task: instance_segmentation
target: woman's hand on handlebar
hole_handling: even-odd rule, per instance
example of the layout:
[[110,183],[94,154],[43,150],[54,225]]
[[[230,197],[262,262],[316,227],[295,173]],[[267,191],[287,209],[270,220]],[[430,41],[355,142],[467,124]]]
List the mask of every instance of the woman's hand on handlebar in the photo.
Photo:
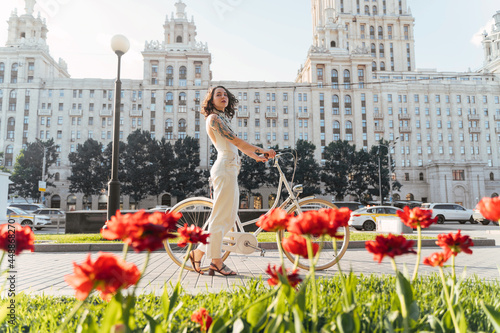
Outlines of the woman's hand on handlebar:
[[266,162],[270,159],[268,158],[273,158],[276,156],[276,152],[272,149],[268,149],[270,150],[264,150],[262,151],[262,155],[257,155],[255,159],[258,162]]
[[266,161],[271,158],[271,159],[276,157],[276,152],[272,149],[268,149],[270,150],[267,150],[263,152],[264,156],[266,159]]

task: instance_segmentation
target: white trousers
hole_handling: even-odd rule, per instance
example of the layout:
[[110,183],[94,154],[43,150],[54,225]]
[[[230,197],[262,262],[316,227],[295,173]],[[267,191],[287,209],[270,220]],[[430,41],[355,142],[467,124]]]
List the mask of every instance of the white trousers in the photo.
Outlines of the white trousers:
[[213,186],[213,190],[214,204],[212,212],[208,220],[209,225],[208,230],[210,234],[208,241],[209,245],[199,244],[198,249],[206,253],[207,259],[217,259],[222,257],[222,244],[223,238],[231,229],[234,225],[237,215],[239,200],[239,192],[237,179],[240,166],[238,157],[228,157],[222,156],[217,159],[210,172]]

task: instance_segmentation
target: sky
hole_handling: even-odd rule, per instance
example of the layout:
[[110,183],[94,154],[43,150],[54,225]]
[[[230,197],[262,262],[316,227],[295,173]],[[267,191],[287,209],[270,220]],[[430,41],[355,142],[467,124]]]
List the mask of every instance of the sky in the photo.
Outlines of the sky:
[[[298,70],[306,58],[312,39],[312,27],[310,0],[183,0],[187,5],[186,11],[189,19],[193,16],[197,29],[197,41],[206,42],[212,55],[213,80],[287,82],[294,81]],[[131,49],[122,58],[122,79],[142,79],[144,66],[141,53],[146,41],[156,40],[163,41],[165,17],[175,11],[174,0],[38,0],[35,9],[35,16],[38,10],[48,23],[48,42],[51,54],[56,60],[62,58],[67,62],[70,75],[74,78],[97,78],[112,79],[116,77],[116,57],[110,47],[111,37],[116,34],[126,35],[131,43]],[[461,72],[480,69],[483,62],[483,52],[481,44],[481,33],[485,30],[489,32],[493,23],[492,15],[500,9],[500,2],[496,0],[407,0],[416,24],[414,28],[417,68],[432,68],[441,71]],[[5,45],[7,38],[8,20],[12,11],[17,7],[19,15],[24,14],[25,0],[2,0],[0,12],[0,45]]]

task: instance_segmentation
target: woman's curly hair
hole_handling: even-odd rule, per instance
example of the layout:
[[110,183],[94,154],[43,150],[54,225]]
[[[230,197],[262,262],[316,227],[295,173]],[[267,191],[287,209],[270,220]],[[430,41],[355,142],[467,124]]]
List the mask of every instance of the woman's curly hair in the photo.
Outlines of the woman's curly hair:
[[226,92],[228,96],[228,105],[225,109],[224,112],[229,119],[231,119],[234,117],[236,105],[239,103],[238,99],[236,99],[235,95],[230,92],[223,86],[217,86],[210,89],[204,99],[202,105],[200,112],[206,117],[213,113],[216,109],[213,103],[213,95],[216,89],[223,88]]

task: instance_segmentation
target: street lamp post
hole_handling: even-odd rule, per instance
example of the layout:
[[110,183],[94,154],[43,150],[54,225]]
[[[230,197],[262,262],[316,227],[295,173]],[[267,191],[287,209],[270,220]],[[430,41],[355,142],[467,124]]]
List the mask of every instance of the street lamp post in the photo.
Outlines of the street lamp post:
[[120,207],[120,183],[118,179],[119,149],[120,114],[121,100],[121,82],[120,78],[121,64],[121,56],[125,54],[129,50],[130,44],[127,38],[122,35],[115,35],[111,40],[111,46],[113,50],[118,57],[117,76],[115,84],[115,103],[114,107],[113,130],[112,162],[111,169],[111,178],[108,184],[108,188],[107,219],[110,220],[112,216],[114,216],[116,212]]

